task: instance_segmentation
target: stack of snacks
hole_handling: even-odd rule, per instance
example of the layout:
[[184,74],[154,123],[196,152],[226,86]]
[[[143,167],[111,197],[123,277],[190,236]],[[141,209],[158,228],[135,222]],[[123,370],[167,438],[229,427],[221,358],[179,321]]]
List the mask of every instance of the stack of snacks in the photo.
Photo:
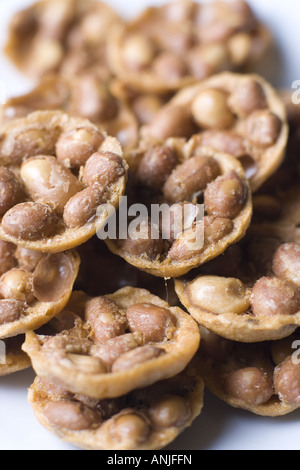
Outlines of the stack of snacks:
[[28,332],[23,348],[31,359],[39,378],[30,390],[30,400],[38,417],[43,424],[67,440],[88,448],[99,449],[160,449],[174,439],[200,412],[202,408],[203,384],[196,367],[185,370],[199,347],[199,332],[197,326],[190,316],[177,307],[171,307],[161,299],[142,289],[126,287],[112,294],[98,297],[89,297],[82,292],[74,292],[67,309],[39,333]]
[[199,4],[193,1],[188,0],[184,2],[171,2],[157,8],[153,7],[144,10],[141,15],[132,21],[116,27],[108,45],[108,58],[111,69],[117,77],[132,88],[144,92],[164,93],[170,91],[175,91],[196,81],[201,80],[224,70],[245,70],[251,63],[260,61],[270,44],[270,35],[266,27],[259,22],[246,2],[238,0],[232,3],[221,1]]
[[111,73],[106,52],[107,37],[110,30],[122,20],[107,4],[93,0],[82,1],[78,0],[48,0],[35,3],[27,9],[17,13],[11,21],[9,35],[5,48],[5,52],[21,72],[34,78],[39,78],[51,73],[59,72],[63,75],[74,76],[87,72],[93,72],[102,80],[110,79]]
[[[31,358],[34,367],[40,377],[50,378],[64,385],[69,391],[97,398],[115,398],[138,388],[151,385],[156,381],[174,376],[185,368],[197,350],[199,343],[199,334],[197,326],[190,316],[177,307],[170,307],[166,302],[144,290],[126,287],[113,294],[91,298],[81,292],[75,293],[66,311],[67,319],[62,313],[62,323],[69,321],[75,324],[72,329],[56,334],[50,338],[46,335],[38,336],[32,332],[28,332],[24,348]],[[73,322],[71,314],[75,315]],[[72,313],[76,308],[76,314]]]
[[[37,376],[29,390],[28,399],[39,422],[63,440],[86,449],[123,450],[155,450],[164,448],[197,419],[202,410],[204,385],[229,405],[267,416],[285,415],[299,407],[300,372],[291,348],[300,333],[300,244],[300,194],[297,186],[300,113],[286,92],[279,93],[268,81],[250,69],[268,53],[272,44],[271,35],[244,0],[200,2],[179,0],[146,9],[134,20],[125,20],[104,3],[96,0],[41,0],[12,18],[5,52],[20,70],[38,81],[31,93],[9,99],[0,109],[0,338],[6,348],[6,364],[0,365],[0,376],[32,366]],[[148,216],[134,219],[136,231],[131,233],[133,218],[142,206]],[[124,235],[124,198],[128,209]]]

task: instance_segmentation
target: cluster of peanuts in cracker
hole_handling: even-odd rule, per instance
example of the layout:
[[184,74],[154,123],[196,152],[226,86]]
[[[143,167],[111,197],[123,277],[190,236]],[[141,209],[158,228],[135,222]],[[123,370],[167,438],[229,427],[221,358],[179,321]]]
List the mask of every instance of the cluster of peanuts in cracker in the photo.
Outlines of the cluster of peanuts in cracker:
[[[0,339],[6,344],[6,363],[0,366],[2,377],[32,366],[37,376],[27,395],[38,422],[65,441],[90,450],[156,450],[165,448],[199,416],[202,410],[204,386],[229,405],[267,416],[288,414],[300,406],[300,364],[293,345],[300,339],[300,205],[298,147],[300,143],[300,108],[293,104],[290,92],[279,90],[253,70],[275,46],[272,34],[244,0],[200,2],[179,0],[144,9],[137,18],[124,19],[108,5],[96,0],[41,0],[12,18],[4,52],[19,70],[36,81],[35,89],[23,96],[12,97],[0,108]],[[111,215],[107,206],[117,211],[125,195],[131,205],[168,205],[172,218],[162,219],[153,238],[151,215],[140,222],[137,236],[99,238],[97,234],[107,226]],[[200,221],[196,216],[200,204],[205,209]],[[199,243],[192,243],[200,232],[204,235]]]

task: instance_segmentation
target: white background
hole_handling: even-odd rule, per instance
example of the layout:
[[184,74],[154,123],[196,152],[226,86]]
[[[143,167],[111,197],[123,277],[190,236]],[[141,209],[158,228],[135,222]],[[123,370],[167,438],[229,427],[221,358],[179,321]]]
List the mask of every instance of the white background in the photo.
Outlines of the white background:
[[[210,394],[206,392],[203,412],[190,428],[183,433],[168,449],[179,450],[300,450],[300,410],[281,418],[263,418],[242,410],[233,409]],[[27,401],[27,389],[35,378],[32,369],[0,379],[0,450],[71,450],[75,448],[64,443],[45,429],[37,422]],[[269,25],[276,37],[278,52],[265,62],[261,72],[277,87],[290,87],[294,80],[300,80],[300,0],[249,0],[259,17]],[[7,96],[15,96],[30,89],[34,83],[22,77],[0,52],[0,78],[5,84]],[[0,0],[0,45],[1,49],[6,36],[7,24],[13,12],[34,2],[27,0]],[[110,0],[109,4],[116,7],[119,11],[128,17],[137,13],[146,5],[164,3],[158,0],[132,0],[128,1]]]

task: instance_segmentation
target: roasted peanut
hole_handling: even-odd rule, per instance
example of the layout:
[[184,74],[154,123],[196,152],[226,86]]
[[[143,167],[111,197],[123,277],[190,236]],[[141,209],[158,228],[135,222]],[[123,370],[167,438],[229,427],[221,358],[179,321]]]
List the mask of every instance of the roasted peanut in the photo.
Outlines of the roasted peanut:
[[64,52],[63,45],[57,40],[41,36],[32,44],[32,55],[33,73],[36,75],[40,75],[54,73],[62,62],[64,56]]
[[158,358],[163,355],[166,354],[164,349],[148,345],[135,349],[127,352],[122,355],[113,363],[112,368],[112,372],[123,372],[139,366],[144,363]]
[[114,337],[122,335],[126,332],[127,325],[126,316],[122,314],[116,304],[106,297],[94,297],[86,303],[85,310],[85,318],[91,327],[92,329],[92,336],[95,342],[104,343]]
[[2,143],[1,152],[4,156],[8,153],[10,164],[19,164],[27,158],[43,154],[50,155],[54,155],[55,147],[55,142],[57,138],[56,132],[43,129],[29,129],[20,133],[12,142],[9,137]]
[[252,290],[251,299],[251,304],[254,315],[259,316],[288,315],[292,315],[300,311],[300,290],[290,282],[274,277],[263,277],[256,282]]
[[170,53],[161,53],[153,62],[153,71],[159,78],[168,82],[177,82],[185,76],[188,72],[187,68],[184,62],[181,58],[174,54]]
[[160,342],[172,338],[176,328],[172,316],[172,314],[168,309],[162,308],[153,304],[145,303],[140,304],[135,304],[130,306],[127,310],[127,317],[130,331],[142,334],[145,342]]
[[96,185],[101,187],[105,187],[110,185],[114,183],[121,177],[125,174],[125,170],[122,158],[115,154],[110,152],[97,152],[92,155],[87,161],[84,169],[83,176],[83,180],[85,184],[89,186]]
[[246,313],[250,306],[250,305],[245,286],[240,280],[232,278],[224,278],[216,276],[200,276],[188,286],[188,294],[193,305],[206,311],[216,314],[221,314],[232,313],[241,314]]
[[25,312],[25,303],[15,299],[1,299],[0,302],[0,325],[2,325],[13,322],[18,321]]
[[12,26],[14,30],[20,34],[25,34],[26,35],[37,27],[37,20],[35,16],[31,10],[24,10],[26,11],[21,11],[17,12],[15,16],[12,19]]
[[273,262],[273,271],[276,276],[290,281],[299,287],[300,287],[300,246],[296,243],[285,243],[278,248],[274,255]]
[[245,32],[241,32],[233,35],[229,40],[227,44],[229,54],[230,58],[234,65],[239,68],[245,64],[251,52],[252,44],[252,38],[250,34]]
[[233,219],[238,216],[246,203],[247,193],[247,189],[244,183],[238,175],[233,170],[231,172],[218,178],[210,183],[207,187],[204,193],[204,200],[205,208],[209,216],[210,215],[216,217],[228,218]]
[[232,131],[204,131],[201,135],[201,144],[206,147],[211,147],[218,151],[226,153],[232,155],[237,158],[244,156],[246,152],[244,141],[242,137]]
[[129,449],[135,449],[138,444],[145,442],[149,435],[150,431],[150,426],[147,418],[143,414],[133,410],[127,409],[116,415],[110,420],[109,425],[109,432],[113,440],[120,443],[124,446]]
[[144,154],[139,164],[137,172],[137,177],[139,182],[147,187],[156,191],[160,191],[166,180],[176,166],[177,160],[176,152],[170,147],[164,146],[156,146],[158,147],[151,148]]
[[163,397],[156,403],[152,405],[149,410],[149,415],[151,420],[154,425],[160,428],[169,428],[175,426],[179,428],[187,422],[191,416],[191,411],[188,402],[183,398],[178,396],[172,395],[168,395]]
[[81,116],[97,123],[106,121],[114,118],[118,115],[119,107],[117,101],[109,92],[106,86],[98,80],[95,76],[89,75],[85,75],[79,78],[81,79],[76,84],[76,93],[73,102],[71,103],[71,107],[75,115]]
[[190,230],[193,226],[201,217],[199,210],[196,204],[190,203],[182,203],[184,202],[174,204],[169,207],[169,211],[166,213],[163,212],[161,219],[161,228],[162,238],[171,242],[179,238],[186,230]]
[[90,186],[85,189],[79,192],[69,200],[65,207],[63,215],[64,221],[67,227],[71,228],[75,228],[82,227],[91,221],[96,217],[98,207],[106,203],[105,194],[98,186]]
[[300,366],[297,359],[294,361],[292,355],[283,362],[276,367],[274,371],[274,382],[275,390],[279,397],[282,402],[292,405],[300,405]]
[[30,197],[34,201],[49,205],[59,213],[62,213],[67,202],[72,197],[82,189],[82,185],[74,175],[61,163],[55,157],[47,156],[41,156],[25,161],[21,167],[20,174],[26,190]]
[[24,203],[18,204],[9,210],[4,216],[2,220],[2,229],[7,235],[24,240],[36,240],[53,235],[56,230],[57,218],[52,208],[45,204],[34,202],[26,202]]
[[92,428],[92,427],[101,425],[102,420],[100,414],[95,411],[83,406],[82,404],[74,402],[61,400],[63,401],[54,401],[47,404],[44,410],[44,414],[51,426],[52,426],[73,431],[80,431]]
[[66,335],[60,334],[62,335],[49,336],[44,337],[42,346],[43,352],[53,355],[55,350],[55,354],[58,353],[58,357],[65,363],[66,355],[69,354],[84,355],[88,355],[90,351],[92,344],[88,339],[84,339],[80,336],[80,342],[78,337],[65,334]]
[[[89,64],[88,56],[85,52],[81,50],[81,51],[74,50],[70,51],[61,64],[60,68],[62,75],[67,76],[76,76],[81,74],[85,72]],[[76,41],[80,43],[79,47],[83,47],[83,38],[79,33],[76,38],[75,30],[70,37],[69,42],[73,42],[73,46]]]
[[19,181],[12,171],[5,167],[0,167],[0,216],[4,215],[9,209],[19,202],[22,194],[22,189],[21,185]]
[[102,135],[94,128],[76,128],[71,131],[62,134],[56,144],[56,156],[59,161],[72,168],[77,168],[85,164],[89,157],[98,150],[104,139]]
[[192,103],[192,114],[195,121],[201,128],[208,129],[226,129],[233,125],[234,121],[234,116],[228,105],[228,98],[225,92],[217,89],[207,89],[199,93]]
[[237,114],[239,117],[244,118],[248,116],[253,112],[258,110],[265,109],[267,106],[266,96],[262,87],[256,80],[252,79],[248,79],[247,81],[242,81],[233,92],[229,100],[229,105],[233,112]]
[[247,368],[236,370],[226,375],[224,379],[224,390],[228,398],[236,400],[250,406],[257,406],[262,405],[269,401],[273,394],[273,380],[265,370],[255,367],[247,367]]
[[263,148],[271,146],[275,144],[280,134],[282,126],[281,120],[273,113],[266,110],[262,110],[253,112],[249,117],[246,123],[245,133],[245,137],[249,139],[251,143],[258,146]]
[[122,48],[122,58],[125,65],[130,69],[136,71],[141,70],[149,66],[153,59],[154,55],[154,51],[152,46],[149,40],[144,36],[140,34],[136,34],[128,37],[125,41]]
[[64,56],[64,49],[63,44],[59,40],[51,38],[40,36],[38,40],[34,41],[33,46],[33,56],[32,61],[33,65],[36,69],[34,73],[45,74],[53,72],[56,72],[58,68],[63,60]]
[[144,131],[145,137],[149,137],[155,139],[163,141],[170,137],[180,137],[187,138],[191,137],[196,130],[196,126],[194,124],[190,113],[186,106],[172,105],[168,105],[159,110],[152,122],[148,125]]
[[63,40],[72,20],[74,20],[74,14],[71,7],[73,5],[69,2],[60,2],[59,0],[55,0],[50,3],[45,3],[42,8],[39,15],[40,30],[41,30],[43,36],[61,41]]
[[24,269],[19,269],[15,268],[2,275],[0,279],[0,293],[4,299],[13,299],[28,303],[33,302],[34,298],[32,282],[32,274]]
[[201,222],[193,225],[190,229],[184,231],[173,243],[168,253],[168,257],[172,260],[181,262],[183,261],[190,260],[199,255],[204,249],[203,223]]
[[102,344],[98,344],[94,347],[92,347],[91,353],[96,357],[100,358],[105,365],[108,371],[110,371],[113,363],[121,356],[125,353],[132,350],[136,348],[142,344],[142,337],[132,333],[128,333],[117,336],[109,340]]
[[188,260],[198,255],[208,247],[211,244],[217,243],[232,232],[234,226],[232,220],[225,218],[215,218],[208,216],[204,216],[204,225],[202,222],[198,223],[190,230],[186,230],[172,245],[168,253],[168,257],[175,260]]
[[198,34],[201,42],[208,43],[220,42],[221,43],[226,40],[236,31],[247,31],[256,25],[256,19],[248,4],[243,1],[237,1],[233,2],[215,2],[204,4],[202,6],[197,17],[197,21],[199,25],[199,29]]
[[163,188],[164,197],[170,202],[176,202],[189,201],[195,195],[196,195],[205,189],[207,185],[217,177],[220,173],[220,169],[216,160],[210,157],[198,156],[196,155],[180,165],[176,167],[167,180]]
[[97,6],[94,10],[93,8],[85,14],[80,23],[80,32],[83,37],[83,41],[90,46],[94,46],[99,47],[103,40],[104,31],[110,26],[111,22],[110,15],[106,15],[105,12],[97,11]]
[[205,244],[216,243],[221,240],[232,232],[234,225],[231,219],[223,217],[219,217],[205,216],[204,219],[204,232]]
[[139,225],[139,231],[126,239],[125,240],[119,239],[117,243],[119,248],[125,253],[129,256],[138,257],[142,257],[148,259],[154,260],[158,259],[163,252],[164,248],[164,243],[161,237],[157,239],[151,237],[151,226],[148,220],[143,220]]
[[194,77],[199,80],[202,80],[218,72],[227,68],[230,63],[230,59],[227,48],[225,44],[219,44],[208,44],[206,45],[202,44],[193,48],[188,52],[187,57],[187,61],[190,69]]

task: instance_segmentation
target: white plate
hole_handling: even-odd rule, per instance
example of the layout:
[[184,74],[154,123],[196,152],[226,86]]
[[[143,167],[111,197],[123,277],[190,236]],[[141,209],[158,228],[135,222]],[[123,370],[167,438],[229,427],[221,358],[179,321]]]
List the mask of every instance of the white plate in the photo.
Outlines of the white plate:
[[[256,416],[248,412],[232,408],[206,392],[203,412],[190,428],[183,433],[168,449],[175,451],[184,450],[300,450],[300,410],[281,418],[265,418]],[[38,423],[27,401],[27,389],[33,381],[34,374],[31,369],[0,379],[0,450],[71,450],[75,448],[62,442]],[[280,52],[266,61],[261,71],[276,87],[290,87],[295,80],[300,80],[300,63],[299,59],[300,39],[300,0],[249,0],[260,18],[268,24],[275,35]],[[15,96],[30,89],[33,83],[23,77],[14,68],[0,53],[0,83],[4,83],[6,87],[0,86],[0,100],[3,99],[3,87],[8,97]],[[30,0],[0,0],[0,46],[4,43],[8,21],[14,12],[32,3]],[[164,3],[158,0],[132,0],[125,2],[118,0],[109,0],[109,4],[115,7],[126,16],[134,15],[146,5]]]

